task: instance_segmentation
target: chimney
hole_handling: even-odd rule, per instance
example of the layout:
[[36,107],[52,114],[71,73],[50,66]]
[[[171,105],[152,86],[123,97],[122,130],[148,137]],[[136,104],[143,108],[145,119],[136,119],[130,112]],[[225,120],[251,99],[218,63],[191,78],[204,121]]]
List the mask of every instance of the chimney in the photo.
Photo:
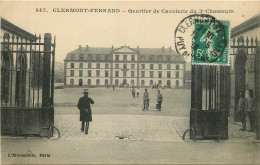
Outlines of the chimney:
[[164,52],[164,45],[162,48],[162,52]]
[[137,51],[139,51],[139,46],[137,46]]
[[86,46],[86,51],[88,51],[88,47],[89,48],[87,44]]
[[113,50],[113,44],[112,46],[112,52]]
[[79,50],[83,49],[82,48],[81,44],[80,46],[79,44]]
[[170,52],[172,52],[172,47],[170,45]]

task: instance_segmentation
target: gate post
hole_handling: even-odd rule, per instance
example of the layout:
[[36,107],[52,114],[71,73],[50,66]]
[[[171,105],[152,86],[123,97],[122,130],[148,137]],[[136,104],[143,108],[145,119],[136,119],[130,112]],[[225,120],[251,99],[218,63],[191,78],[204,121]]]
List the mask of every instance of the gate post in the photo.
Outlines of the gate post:
[[50,71],[51,53],[51,34],[49,33],[45,33],[44,36],[44,48],[43,65],[43,73],[42,96],[42,107],[49,107],[51,103],[50,100]]
[[259,67],[260,61],[260,47],[258,47],[256,48],[255,61],[255,75],[256,75],[255,79],[256,83],[255,81],[256,91],[255,93],[256,97],[256,104],[257,102],[256,109],[255,117],[256,121],[255,123],[256,135],[256,139],[259,140],[260,138],[260,65]]

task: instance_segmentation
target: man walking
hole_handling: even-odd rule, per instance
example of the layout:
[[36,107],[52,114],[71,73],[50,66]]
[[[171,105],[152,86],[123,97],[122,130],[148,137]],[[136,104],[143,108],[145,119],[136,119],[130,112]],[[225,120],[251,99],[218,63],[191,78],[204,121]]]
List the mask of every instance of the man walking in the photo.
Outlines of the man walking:
[[143,110],[149,110],[149,92],[148,94],[147,90],[146,88],[143,96]]
[[[79,99],[77,106],[80,111],[80,121],[82,121],[82,124],[81,131],[84,132],[84,126],[85,128],[85,135],[86,134],[88,134],[89,124],[90,121],[92,121],[92,115],[91,108],[90,104],[94,104],[94,101],[90,98],[88,96],[89,91],[86,88],[83,93],[84,93],[84,96]],[[86,128],[85,126],[85,122],[86,124]]]
[[246,129],[246,115],[247,101],[245,97],[244,91],[242,89],[240,92],[240,98],[238,102],[237,108],[237,112],[240,117],[242,121],[242,128],[239,130],[245,131]]
[[160,90],[158,90],[157,101],[158,107],[158,111],[161,111],[161,106],[163,98],[162,94],[160,94]]

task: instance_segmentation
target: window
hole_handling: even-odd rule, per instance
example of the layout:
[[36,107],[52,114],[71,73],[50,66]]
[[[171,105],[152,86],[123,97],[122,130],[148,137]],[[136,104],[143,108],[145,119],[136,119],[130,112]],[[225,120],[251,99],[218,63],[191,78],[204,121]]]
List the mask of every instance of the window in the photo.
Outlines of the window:
[[158,68],[161,69],[162,69],[162,64],[158,64]]
[[150,78],[153,78],[153,71],[150,71]]
[[118,86],[119,82],[117,78],[115,81],[115,85]]
[[141,61],[144,61],[145,57],[143,55],[141,58]]
[[153,84],[153,80],[150,80],[150,86],[151,86],[155,85]]
[[141,64],[141,69],[145,69],[145,64]]
[[179,64],[176,64],[176,70],[179,70]]
[[70,85],[74,85],[74,79],[71,79],[70,81]]
[[70,70],[70,76],[74,76],[74,70]]
[[145,85],[145,81],[143,80],[141,80],[141,85],[144,86]]
[[119,69],[119,64],[115,64],[115,68],[118,69]]
[[119,77],[119,71],[115,71],[115,77]]
[[167,64],[167,70],[170,70],[171,68],[171,64]]
[[131,64],[131,69],[135,69],[135,64]]
[[123,72],[123,77],[126,77],[126,71]]
[[123,64],[123,69],[127,69],[127,64]]
[[107,62],[105,65],[105,69],[108,69],[109,65]]
[[160,55],[158,58],[159,61],[162,61],[162,57]]
[[82,77],[83,75],[83,70],[79,70],[79,77]]
[[100,71],[98,69],[96,72],[96,77],[100,77]]
[[106,62],[108,59],[109,61],[109,56],[107,54],[105,57]]
[[115,58],[116,61],[119,61],[119,55],[116,55]]
[[79,63],[79,68],[83,68],[83,63]]
[[153,56],[150,56],[149,59],[149,61],[153,61]]
[[88,79],[88,85],[91,85],[91,79]]
[[74,68],[74,63],[71,63],[71,68]]
[[176,72],[176,78],[179,78],[179,72]]
[[93,60],[93,56],[89,54],[88,56],[88,60]]
[[82,56],[81,54],[79,59],[82,61],[83,59],[83,54]]
[[91,77],[91,70],[88,70],[88,77]]
[[100,60],[101,59],[99,54],[98,56],[97,54],[96,59],[96,60]]
[[170,78],[171,76],[171,72],[169,71],[167,71],[167,78]]
[[159,71],[158,74],[158,78],[162,78],[162,71]]
[[124,55],[123,58],[124,61],[127,61],[127,55]]
[[105,77],[108,77],[108,71],[105,71]]
[[141,71],[141,77],[144,78],[145,76],[145,71]]
[[171,61],[171,56],[168,56],[167,59],[167,61]]
[[92,67],[91,63],[88,63],[88,68],[91,69]]
[[150,64],[150,69],[153,69],[153,64]]
[[131,55],[131,61],[135,61],[135,55]]
[[71,60],[74,60],[74,55],[71,55]]
[[96,66],[97,69],[100,69],[100,63],[97,63]]
[[131,71],[131,77],[133,78],[135,76],[135,72],[133,71]]
[[96,85],[99,86],[100,84],[100,80],[98,78],[96,81]]

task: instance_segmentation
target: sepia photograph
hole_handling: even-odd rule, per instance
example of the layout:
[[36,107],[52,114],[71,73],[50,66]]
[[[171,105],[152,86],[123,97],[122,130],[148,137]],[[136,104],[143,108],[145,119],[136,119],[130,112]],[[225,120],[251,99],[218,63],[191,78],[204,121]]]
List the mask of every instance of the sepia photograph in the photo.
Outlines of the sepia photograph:
[[1,157],[1,164],[260,164],[260,33],[260,1],[91,1],[18,1],[4,0],[0,2],[1,30]]

